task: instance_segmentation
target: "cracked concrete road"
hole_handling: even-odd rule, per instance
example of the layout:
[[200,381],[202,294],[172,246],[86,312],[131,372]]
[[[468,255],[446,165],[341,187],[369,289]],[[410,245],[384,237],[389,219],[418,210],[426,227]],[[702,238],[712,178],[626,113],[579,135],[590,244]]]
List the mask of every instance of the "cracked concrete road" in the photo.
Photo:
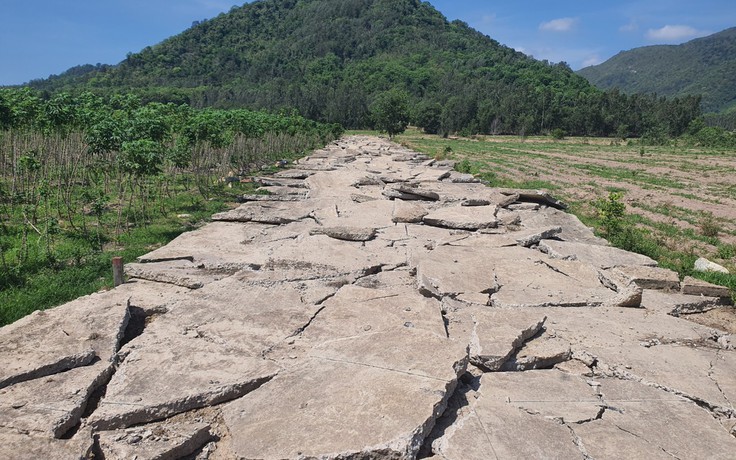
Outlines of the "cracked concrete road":
[[679,278],[647,258],[610,247],[564,209],[565,205],[543,192],[492,189],[452,170],[453,162],[437,161],[377,137],[353,136],[331,144],[271,177],[254,178],[272,194],[246,196],[241,207],[214,216],[212,222],[146,255],[127,267],[129,281],[115,290],[82,298],[0,329],[0,458],[29,459],[336,459],[616,459],[625,458],[732,459],[736,456],[736,340],[728,332],[697,324],[697,316],[724,305],[721,288]]

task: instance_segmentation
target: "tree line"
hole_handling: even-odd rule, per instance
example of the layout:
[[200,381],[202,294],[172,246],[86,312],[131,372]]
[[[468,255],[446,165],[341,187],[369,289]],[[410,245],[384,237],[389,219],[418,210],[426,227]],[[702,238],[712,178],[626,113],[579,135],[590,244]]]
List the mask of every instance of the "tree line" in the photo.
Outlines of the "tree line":
[[263,0],[232,8],[230,12],[196,24],[190,29],[159,44],[128,55],[118,66],[82,66],[47,80],[32,82],[34,87],[54,93],[61,90],[111,94],[123,88],[134,90],[143,100],[217,108],[253,107],[277,111],[295,109],[306,118],[358,129],[376,126],[370,110],[383,93],[395,90],[404,92],[411,108],[411,123],[436,133],[533,135],[562,130],[571,135],[635,137],[679,136],[700,113],[700,97],[665,98],[654,95],[626,95],[615,91],[601,92],[563,63],[542,62],[502,45],[460,21],[449,21],[428,3],[417,0]]

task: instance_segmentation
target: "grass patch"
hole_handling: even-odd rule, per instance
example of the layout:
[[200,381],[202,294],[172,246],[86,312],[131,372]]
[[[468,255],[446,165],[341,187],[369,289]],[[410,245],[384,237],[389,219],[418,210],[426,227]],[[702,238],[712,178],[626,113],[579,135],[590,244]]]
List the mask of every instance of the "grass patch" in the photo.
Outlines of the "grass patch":
[[[63,232],[56,237],[53,260],[49,260],[42,251],[31,255],[31,262],[23,265],[6,265],[2,279],[3,287],[0,291],[0,325],[9,324],[37,310],[47,309],[112,286],[111,257],[122,256],[125,263],[133,262],[138,257],[167,243],[183,232],[191,230],[200,222],[207,220],[213,214],[231,207],[231,197],[223,193],[206,201],[192,194],[181,193],[168,204],[172,211],[155,217],[144,226],[130,228],[113,243],[108,235],[103,238],[109,243],[100,248],[97,237],[85,238],[74,232]],[[12,256],[12,252],[7,250],[5,258]],[[188,217],[180,218],[180,214],[188,214]]]

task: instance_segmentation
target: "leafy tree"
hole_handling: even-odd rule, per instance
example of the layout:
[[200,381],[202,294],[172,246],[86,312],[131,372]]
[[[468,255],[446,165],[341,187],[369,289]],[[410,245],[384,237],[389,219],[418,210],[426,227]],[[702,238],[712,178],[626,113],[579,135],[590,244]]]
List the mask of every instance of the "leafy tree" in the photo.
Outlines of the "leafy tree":
[[379,131],[388,133],[390,138],[405,131],[409,123],[410,115],[408,100],[408,95],[403,91],[394,89],[378,95],[371,106],[371,113],[375,126]]

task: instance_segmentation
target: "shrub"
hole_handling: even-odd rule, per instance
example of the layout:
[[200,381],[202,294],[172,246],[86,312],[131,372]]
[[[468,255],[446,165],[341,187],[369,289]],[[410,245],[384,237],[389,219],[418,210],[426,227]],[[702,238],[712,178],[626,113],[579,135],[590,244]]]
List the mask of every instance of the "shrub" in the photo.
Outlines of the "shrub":
[[565,138],[566,134],[565,130],[564,130],[560,128],[555,128],[550,133],[552,138],[556,140],[562,140]]

